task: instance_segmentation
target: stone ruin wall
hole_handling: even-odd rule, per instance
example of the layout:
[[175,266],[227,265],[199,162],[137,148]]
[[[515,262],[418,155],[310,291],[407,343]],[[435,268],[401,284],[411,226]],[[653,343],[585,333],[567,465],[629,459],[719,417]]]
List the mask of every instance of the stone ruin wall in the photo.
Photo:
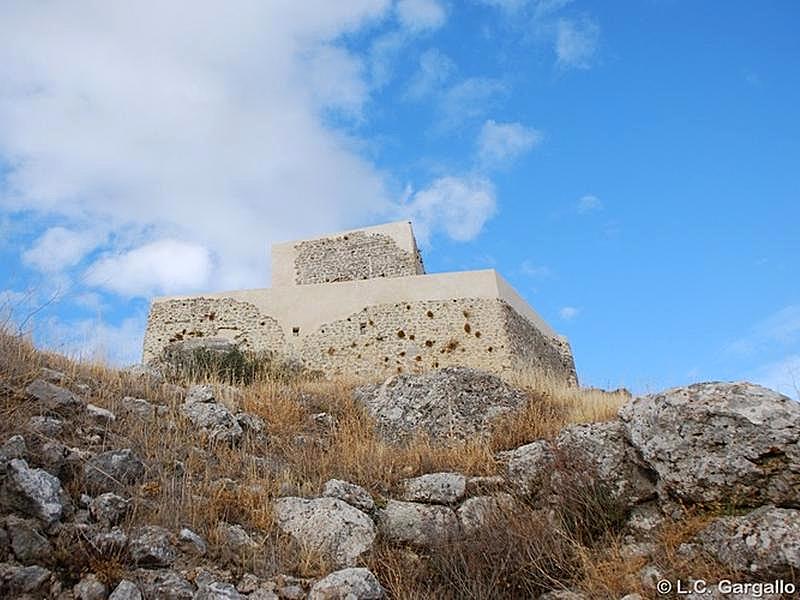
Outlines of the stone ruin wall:
[[285,335],[278,321],[265,314],[252,304],[227,298],[208,298],[198,297],[156,302],[152,303],[144,340],[143,362],[147,364],[159,357],[166,346],[173,342],[199,338],[220,337],[234,341],[241,349],[259,351],[267,349],[282,349],[286,343]]
[[339,236],[303,241],[294,245],[295,255],[294,260],[295,284],[312,284],[419,275],[424,273],[421,256],[416,249],[412,253],[402,248],[390,235],[357,231]]
[[321,371],[327,375],[347,375],[365,379],[382,378],[405,372],[418,372],[453,365],[470,366],[498,373],[532,366],[565,381],[575,381],[575,371],[571,356],[502,300],[469,298],[445,300],[404,302],[369,306],[345,318],[323,325],[315,332],[297,336],[283,331],[278,322],[252,304],[231,299],[188,298],[154,303],[145,339],[145,362],[153,361],[171,341],[203,337],[225,337],[239,343],[243,349],[258,351],[275,351],[289,358],[300,360],[308,369]]

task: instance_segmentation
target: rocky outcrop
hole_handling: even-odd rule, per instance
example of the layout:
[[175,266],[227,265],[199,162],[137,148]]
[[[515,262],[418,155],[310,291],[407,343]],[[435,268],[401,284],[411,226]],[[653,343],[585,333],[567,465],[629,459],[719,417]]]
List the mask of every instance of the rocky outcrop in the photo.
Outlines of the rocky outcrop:
[[353,566],[358,557],[371,547],[376,535],[374,523],[366,514],[343,501],[335,498],[319,498],[311,500],[293,497],[286,497],[275,500],[274,507],[277,524],[281,529],[295,538],[301,545],[324,554],[337,566]]
[[30,468],[25,460],[13,459],[7,464],[5,478],[0,489],[0,506],[5,510],[17,511],[22,514],[36,518],[49,525],[59,520],[64,512],[64,505],[62,501],[62,492],[60,480],[42,469]]
[[410,501],[441,504],[453,504],[458,502],[464,497],[466,489],[466,477],[458,473],[447,472],[443,473],[432,473],[406,480],[402,482],[403,492],[403,500]]
[[628,439],[638,452],[643,462],[657,474],[659,494],[664,498],[672,497],[695,503],[732,502],[739,505],[756,506],[766,503],[796,507],[800,504],[800,404],[771,390],[748,383],[712,383],[697,384],[631,400],[619,411]]
[[385,592],[376,578],[367,568],[348,568],[334,572],[317,582],[309,592],[308,600],[379,600],[385,597]]
[[443,545],[459,537],[460,533],[459,523],[454,511],[446,506],[430,505],[393,500],[389,500],[384,508],[378,511],[378,522],[380,531],[383,537],[391,542],[409,544],[426,547],[433,547]]
[[764,506],[743,516],[719,518],[698,534],[698,540],[706,551],[722,564],[733,570],[750,574],[764,581],[780,578],[789,579],[793,573],[800,572],[800,510],[777,508],[773,506]]
[[362,487],[349,482],[337,479],[332,479],[325,483],[322,495],[325,497],[337,498],[364,512],[371,512],[374,508],[374,501],[368,492]]
[[145,465],[131,448],[118,450],[111,450],[97,455],[88,460],[84,467],[84,483],[89,493],[98,494],[109,492],[119,492],[124,490],[127,485],[137,482],[145,475]]
[[487,433],[494,418],[525,405],[528,399],[524,393],[514,388],[495,375],[474,369],[458,367],[450,367],[419,375],[408,374],[392,377],[381,385],[360,387],[356,392],[356,396],[376,419],[383,435],[389,440],[400,441],[415,434],[428,434],[434,442],[439,442],[449,439],[463,439]]
[[42,379],[36,379],[24,390],[30,399],[39,403],[48,411],[67,416],[81,409],[85,406],[85,402],[69,390],[49,382]]

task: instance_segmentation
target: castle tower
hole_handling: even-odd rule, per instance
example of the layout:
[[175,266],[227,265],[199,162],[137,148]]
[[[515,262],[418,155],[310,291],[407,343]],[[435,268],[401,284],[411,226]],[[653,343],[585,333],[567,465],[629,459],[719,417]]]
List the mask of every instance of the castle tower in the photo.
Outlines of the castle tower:
[[331,375],[344,375],[376,380],[402,372],[418,372],[458,364],[500,373],[531,368],[565,382],[577,383],[573,359],[567,340],[557,335],[495,270],[426,274],[410,223],[398,222],[272,246],[272,288],[158,298],[152,302],[144,344],[144,363],[155,361],[169,344],[188,339],[227,338],[246,350],[273,352],[303,363],[307,368]]

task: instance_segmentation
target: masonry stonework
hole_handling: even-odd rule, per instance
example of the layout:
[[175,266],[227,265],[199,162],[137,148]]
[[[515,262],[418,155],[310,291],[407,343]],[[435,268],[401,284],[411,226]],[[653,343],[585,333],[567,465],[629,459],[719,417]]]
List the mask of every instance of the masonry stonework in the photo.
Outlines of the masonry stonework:
[[305,241],[295,244],[295,283],[300,284],[329,283],[345,281],[371,279],[381,277],[395,277],[419,275],[424,273],[419,252],[413,253],[403,249],[389,235],[361,232],[353,232],[341,236]]
[[571,384],[577,383],[572,353],[566,339],[555,334],[497,273],[491,270],[425,275],[409,223],[397,223],[273,247],[273,279],[279,283],[274,288],[209,294],[200,296],[154,299],[151,309],[144,344],[144,363],[155,362],[169,343],[189,339],[226,337],[244,349],[281,355],[330,376],[340,375],[373,380],[400,373],[419,372],[458,364],[500,373],[530,369]]

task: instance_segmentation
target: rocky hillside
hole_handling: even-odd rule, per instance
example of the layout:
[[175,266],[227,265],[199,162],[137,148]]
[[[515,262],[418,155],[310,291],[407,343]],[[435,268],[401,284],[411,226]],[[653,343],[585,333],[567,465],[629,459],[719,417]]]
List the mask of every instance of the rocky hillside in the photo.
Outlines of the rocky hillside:
[[[800,404],[752,384],[704,383],[643,397],[554,386],[523,373],[508,382],[470,369],[450,369],[363,386],[267,370],[245,385],[155,372],[139,368],[119,371],[41,353],[19,338],[0,334],[0,597],[133,600],[141,598],[363,599],[478,598],[620,599],[653,598],[795,598],[800,576]],[[709,585],[705,593],[678,594],[679,579],[685,590],[700,579]],[[726,580],[750,586],[717,592],[713,583]]]

